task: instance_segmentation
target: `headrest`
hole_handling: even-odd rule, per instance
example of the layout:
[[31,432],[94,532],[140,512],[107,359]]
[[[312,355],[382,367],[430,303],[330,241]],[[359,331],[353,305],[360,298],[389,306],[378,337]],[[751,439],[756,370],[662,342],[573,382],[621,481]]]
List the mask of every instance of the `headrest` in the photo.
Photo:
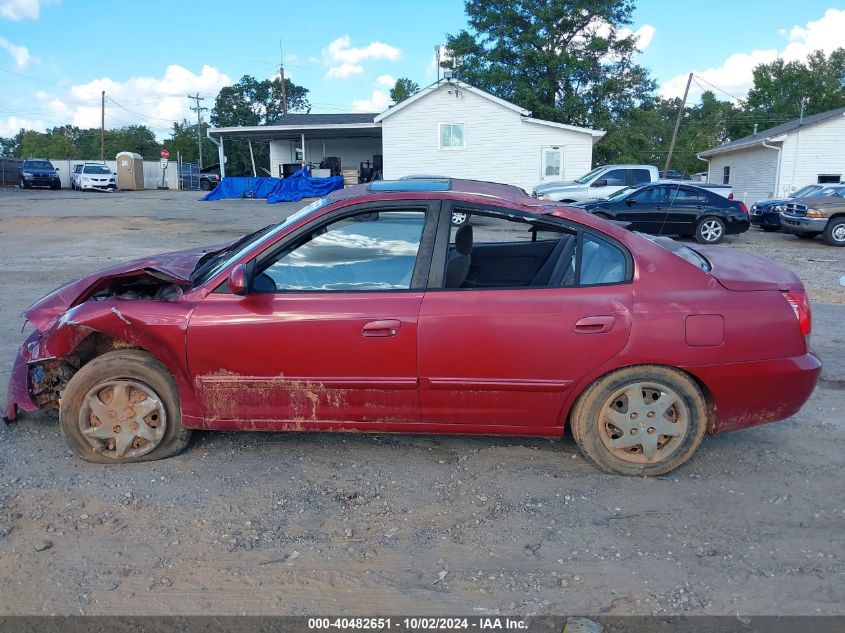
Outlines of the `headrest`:
[[468,255],[471,254],[473,243],[473,230],[471,225],[465,224],[456,231],[455,238],[455,247],[458,252],[464,255]]

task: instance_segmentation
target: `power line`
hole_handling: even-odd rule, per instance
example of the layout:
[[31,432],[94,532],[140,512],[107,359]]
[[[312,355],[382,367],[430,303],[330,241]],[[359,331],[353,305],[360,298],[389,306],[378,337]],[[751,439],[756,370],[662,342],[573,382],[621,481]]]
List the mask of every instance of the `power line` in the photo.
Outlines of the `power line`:
[[[732,94],[713,84],[702,77],[697,75],[694,75],[695,78],[699,79],[713,88],[738,101],[744,101],[744,99],[738,97]],[[696,81],[697,84],[703,89],[705,89],[700,84]]]

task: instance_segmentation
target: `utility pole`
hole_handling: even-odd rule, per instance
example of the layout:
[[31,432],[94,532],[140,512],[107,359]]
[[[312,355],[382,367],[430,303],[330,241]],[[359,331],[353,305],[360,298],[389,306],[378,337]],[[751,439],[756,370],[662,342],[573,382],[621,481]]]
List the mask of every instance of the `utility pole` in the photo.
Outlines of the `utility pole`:
[[280,38],[280,81],[282,108],[283,116],[286,116],[288,112],[287,110],[286,87],[285,75],[284,70],[284,63],[282,43]]
[[101,161],[104,161],[104,100],[105,92],[104,89],[101,93],[101,127],[100,134],[101,156]]
[[676,120],[663,172],[663,179],[668,178],[668,172],[675,144],[681,121],[685,108],[686,101],[693,76],[690,72],[684,93],[683,99]]
[[200,97],[199,92],[194,96],[187,94],[188,98],[196,101],[196,107],[190,107],[191,111],[196,111],[197,115],[197,132],[198,140],[199,162],[199,167],[201,170],[203,161],[202,154],[202,125],[201,112],[209,109],[199,105],[200,101],[204,101],[205,97]]

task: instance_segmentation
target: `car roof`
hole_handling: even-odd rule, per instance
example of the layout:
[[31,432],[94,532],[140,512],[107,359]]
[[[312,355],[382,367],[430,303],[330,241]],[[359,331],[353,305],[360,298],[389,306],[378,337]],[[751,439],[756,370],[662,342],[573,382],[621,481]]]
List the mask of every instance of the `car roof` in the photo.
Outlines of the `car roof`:
[[369,197],[380,199],[387,194],[405,193],[410,194],[431,193],[433,198],[444,199],[459,199],[469,197],[491,198],[520,206],[548,206],[548,201],[542,202],[530,196],[523,190],[516,186],[499,183],[453,178],[432,178],[428,179],[387,180],[350,186],[332,193],[328,195],[330,203],[348,199]]

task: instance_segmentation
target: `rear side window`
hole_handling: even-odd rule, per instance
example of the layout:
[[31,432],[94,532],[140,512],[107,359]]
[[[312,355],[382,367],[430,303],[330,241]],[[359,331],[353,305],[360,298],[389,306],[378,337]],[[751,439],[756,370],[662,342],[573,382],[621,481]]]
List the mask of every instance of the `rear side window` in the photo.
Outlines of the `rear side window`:
[[623,252],[618,248],[605,240],[591,234],[584,233],[583,238],[583,250],[580,258],[579,285],[598,285],[622,283],[626,280],[627,261]]
[[709,198],[705,192],[682,188],[680,188],[670,194],[670,199],[673,204],[681,205],[682,204],[686,205],[705,204],[709,203]]
[[638,184],[651,182],[650,171],[643,169],[633,169],[632,172],[632,179],[631,184],[634,185]]

